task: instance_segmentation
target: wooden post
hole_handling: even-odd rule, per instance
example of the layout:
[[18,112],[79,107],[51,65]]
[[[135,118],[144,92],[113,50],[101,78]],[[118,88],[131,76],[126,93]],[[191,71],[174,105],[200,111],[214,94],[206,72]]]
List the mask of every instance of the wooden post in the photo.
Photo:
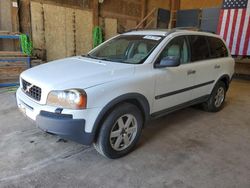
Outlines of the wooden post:
[[31,36],[32,31],[31,26],[31,21],[30,4],[30,0],[19,0],[19,16],[20,30],[21,32],[27,34]]
[[172,8],[175,10],[179,10],[180,8],[180,1],[182,0],[172,0]]
[[[147,13],[147,0],[141,0],[141,20],[142,20],[146,17]],[[142,24],[142,27],[146,26],[145,25],[144,21]]]
[[180,8],[180,1],[182,0],[169,0],[169,4],[171,15],[171,16],[169,24],[169,28],[172,28],[176,26],[176,13]]
[[99,1],[97,0],[93,0],[93,25],[94,27],[99,25]]

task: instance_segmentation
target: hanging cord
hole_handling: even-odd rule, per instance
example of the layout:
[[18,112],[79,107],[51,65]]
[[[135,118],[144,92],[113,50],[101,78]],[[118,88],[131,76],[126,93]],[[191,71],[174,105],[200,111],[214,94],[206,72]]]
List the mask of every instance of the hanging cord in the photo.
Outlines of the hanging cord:
[[93,35],[93,46],[95,47],[99,45],[103,42],[103,36],[101,27],[97,26],[95,28],[94,26]]
[[22,50],[25,55],[31,56],[32,54],[33,46],[32,42],[27,35],[23,34],[21,34],[20,37]]

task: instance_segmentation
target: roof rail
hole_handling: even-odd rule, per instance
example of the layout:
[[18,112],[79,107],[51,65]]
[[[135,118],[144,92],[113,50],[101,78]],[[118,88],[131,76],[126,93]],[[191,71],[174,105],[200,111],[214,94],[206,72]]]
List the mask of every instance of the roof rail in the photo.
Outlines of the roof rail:
[[202,30],[201,28],[193,27],[178,27],[170,29],[165,29],[149,28],[136,28],[125,31],[124,33],[126,33],[134,31],[150,30],[155,30],[162,31],[160,30],[168,32],[168,34],[183,30],[195,31],[206,32],[215,34],[214,32]]
[[195,31],[199,31],[202,29],[195,27],[177,27],[172,29],[179,30],[188,30]]
[[200,29],[202,28],[192,27],[177,27],[175,28],[174,28],[170,31],[174,32],[180,30],[178,31],[183,30],[188,30],[193,31],[206,32],[214,34],[215,34],[217,33],[210,31]]
[[132,28],[134,29],[130,29],[124,32],[125,33],[134,31],[138,31],[149,30],[160,30],[158,31],[163,30],[163,31],[166,30],[167,32],[168,29],[167,28],[165,29],[149,28]]

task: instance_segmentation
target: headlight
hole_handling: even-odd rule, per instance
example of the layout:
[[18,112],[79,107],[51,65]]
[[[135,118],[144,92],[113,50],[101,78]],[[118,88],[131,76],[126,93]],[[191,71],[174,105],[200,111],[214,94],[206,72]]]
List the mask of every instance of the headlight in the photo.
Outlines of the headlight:
[[87,104],[87,97],[86,93],[82,90],[78,89],[69,89],[71,90],[57,91],[51,91],[48,96],[47,101],[47,105],[59,107],[63,108],[74,109],[82,109],[86,108]]

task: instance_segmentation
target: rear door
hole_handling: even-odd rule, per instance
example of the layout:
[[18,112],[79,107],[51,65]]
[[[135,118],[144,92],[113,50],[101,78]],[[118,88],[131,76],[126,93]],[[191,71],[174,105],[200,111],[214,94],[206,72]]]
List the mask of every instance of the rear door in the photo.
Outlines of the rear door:
[[191,63],[196,66],[195,67],[195,82],[194,86],[193,93],[194,98],[198,98],[210,94],[211,90],[216,79],[217,78],[216,67],[215,67],[217,63],[215,60],[210,57],[210,47],[207,39],[206,36],[198,35],[191,35],[187,38],[189,38],[189,42],[191,50]]
[[223,71],[225,70],[223,66],[226,64],[228,64],[230,60],[229,61],[230,57],[228,57],[228,52],[227,48],[224,43],[220,38],[214,37],[207,37],[208,43],[210,47],[210,57],[212,61],[213,59],[214,77],[216,79],[217,79],[222,75],[225,73]]

